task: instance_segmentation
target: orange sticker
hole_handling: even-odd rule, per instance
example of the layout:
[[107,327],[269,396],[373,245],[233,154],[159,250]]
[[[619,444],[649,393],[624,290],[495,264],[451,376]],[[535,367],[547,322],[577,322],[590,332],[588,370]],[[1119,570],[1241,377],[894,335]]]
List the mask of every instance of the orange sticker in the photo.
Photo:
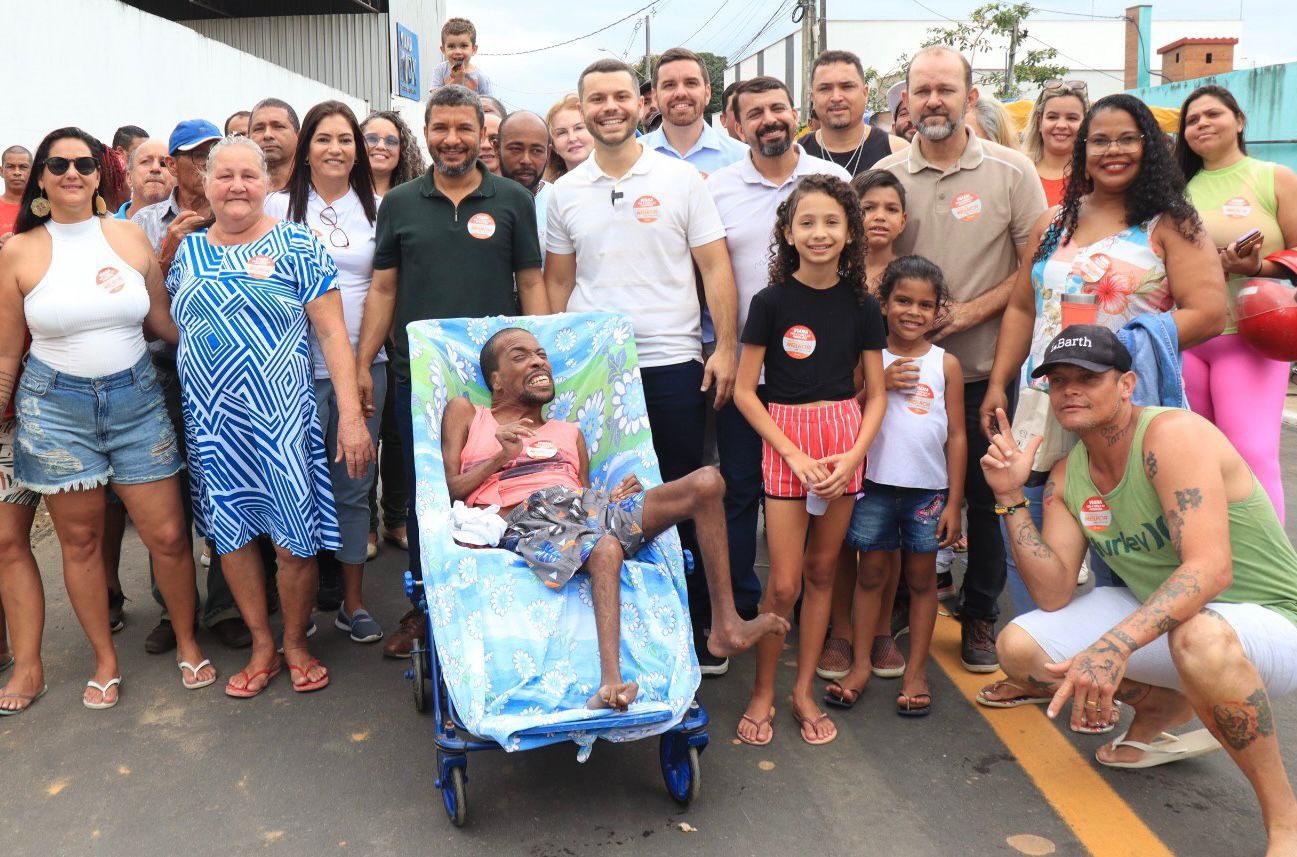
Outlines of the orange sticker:
[[467,230],[471,236],[480,240],[484,240],[493,236],[496,230],[496,223],[493,217],[486,213],[478,213],[469,218],[467,226]]
[[125,280],[121,273],[116,268],[110,267],[104,267],[99,270],[96,275],[96,283],[102,288],[110,294],[114,294],[122,290],[125,285]]
[[1092,284],[1101,281],[1112,266],[1112,258],[1100,252],[1084,258],[1078,258],[1075,264],[1075,268],[1084,282]]
[[935,399],[935,395],[931,387],[919,382],[907,399],[906,406],[909,411],[920,416],[927,415],[931,410]]
[[1229,217],[1234,218],[1243,218],[1249,216],[1252,210],[1250,202],[1246,199],[1242,197],[1234,197],[1225,202],[1222,208],[1224,214]]
[[1085,527],[1093,532],[1102,532],[1108,529],[1112,522],[1112,514],[1110,508],[1104,499],[1098,496],[1092,496],[1082,503],[1080,515],[1081,522]]
[[970,222],[978,218],[982,212],[982,202],[976,194],[969,192],[963,192],[955,195],[951,207],[951,215],[964,222]]
[[275,270],[275,262],[274,258],[263,254],[258,254],[249,258],[245,266],[246,273],[250,276],[259,279],[267,279],[273,275]]
[[526,446],[525,451],[528,457],[534,459],[549,459],[555,457],[558,451],[554,443],[547,440],[536,440]]
[[799,360],[807,358],[814,352],[816,345],[816,337],[812,330],[802,325],[795,325],[785,332],[782,342],[784,350],[791,358]]
[[634,215],[639,222],[644,223],[652,223],[658,221],[660,214],[660,202],[656,197],[649,195],[644,195],[635,200],[633,207]]

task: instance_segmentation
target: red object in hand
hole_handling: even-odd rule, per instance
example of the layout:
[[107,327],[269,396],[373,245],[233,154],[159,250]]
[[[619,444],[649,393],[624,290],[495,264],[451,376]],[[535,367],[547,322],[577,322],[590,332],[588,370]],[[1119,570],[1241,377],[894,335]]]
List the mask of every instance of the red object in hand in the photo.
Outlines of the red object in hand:
[[1239,331],[1246,341],[1262,355],[1274,360],[1289,362],[1297,360],[1297,289],[1285,281],[1253,277],[1242,284],[1235,305]]

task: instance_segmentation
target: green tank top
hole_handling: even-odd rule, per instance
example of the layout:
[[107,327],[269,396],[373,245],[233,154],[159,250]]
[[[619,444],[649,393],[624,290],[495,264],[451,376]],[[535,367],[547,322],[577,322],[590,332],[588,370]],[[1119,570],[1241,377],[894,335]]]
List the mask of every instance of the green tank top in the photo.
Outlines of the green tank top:
[[[1143,439],[1150,422],[1170,408],[1145,407],[1140,414],[1123,478],[1111,492],[1104,494],[1097,489],[1090,475],[1088,449],[1080,442],[1068,454],[1064,503],[1081,524],[1086,539],[1143,602],[1182,564],[1171,539],[1157,492],[1143,467]],[[1297,625],[1297,553],[1288,539],[1272,505],[1254,476],[1252,491],[1244,500],[1227,504],[1233,564],[1233,582],[1213,600],[1226,603],[1254,603],[1272,609]]]

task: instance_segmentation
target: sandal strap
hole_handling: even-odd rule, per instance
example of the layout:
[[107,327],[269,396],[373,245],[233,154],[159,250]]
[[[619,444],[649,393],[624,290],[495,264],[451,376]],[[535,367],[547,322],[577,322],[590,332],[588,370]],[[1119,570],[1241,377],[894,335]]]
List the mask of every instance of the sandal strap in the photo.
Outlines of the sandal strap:
[[87,681],[87,687],[95,689],[101,693],[101,695],[106,695],[107,691],[113,687],[121,684],[122,678],[119,676],[111,679],[102,685],[92,680]]
[[1180,754],[1188,751],[1178,736],[1163,731],[1159,736],[1159,743],[1154,744],[1126,739],[1126,732],[1110,743],[1112,748],[1129,747],[1148,753],[1171,754]]
[[195,666],[186,661],[178,662],[178,666],[180,669],[189,671],[196,678],[198,672],[211,665],[210,659],[205,659]]

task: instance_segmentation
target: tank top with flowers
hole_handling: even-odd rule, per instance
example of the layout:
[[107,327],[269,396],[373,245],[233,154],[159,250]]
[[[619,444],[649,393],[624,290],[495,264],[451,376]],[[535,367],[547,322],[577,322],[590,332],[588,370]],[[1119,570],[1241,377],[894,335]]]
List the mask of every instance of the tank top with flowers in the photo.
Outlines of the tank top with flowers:
[[1150,240],[1160,215],[1084,246],[1078,245],[1065,233],[1050,256],[1034,264],[1031,272],[1036,308],[1036,314],[1029,357],[1022,371],[1022,387],[1031,386],[1042,391],[1048,389],[1047,378],[1031,379],[1030,374],[1041,362],[1047,345],[1062,330],[1061,307],[1063,294],[1076,293],[1095,295],[1098,309],[1097,323],[1115,331],[1140,314],[1170,311],[1174,306],[1169,289],[1165,263]]

